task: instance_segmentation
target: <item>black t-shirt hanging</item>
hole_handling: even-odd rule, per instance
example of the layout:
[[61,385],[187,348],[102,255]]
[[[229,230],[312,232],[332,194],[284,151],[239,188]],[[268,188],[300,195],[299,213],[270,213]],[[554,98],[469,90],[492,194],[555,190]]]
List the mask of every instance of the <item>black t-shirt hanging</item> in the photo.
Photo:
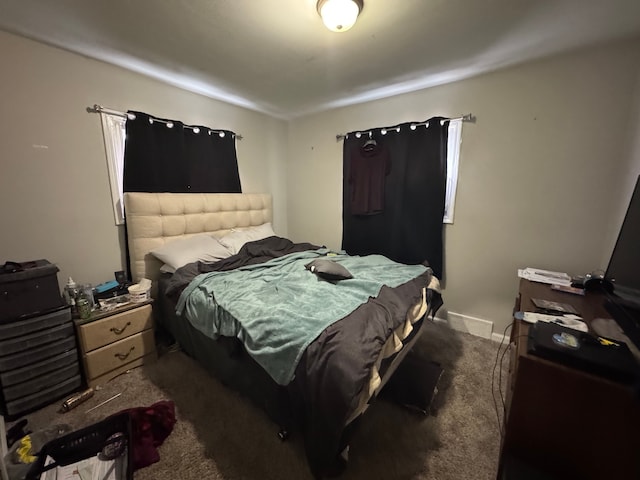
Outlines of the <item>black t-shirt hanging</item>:
[[382,212],[384,208],[385,188],[385,180],[390,171],[390,162],[388,150],[380,145],[370,145],[354,148],[351,153],[351,157],[349,177],[350,191],[350,210],[352,215],[374,215]]

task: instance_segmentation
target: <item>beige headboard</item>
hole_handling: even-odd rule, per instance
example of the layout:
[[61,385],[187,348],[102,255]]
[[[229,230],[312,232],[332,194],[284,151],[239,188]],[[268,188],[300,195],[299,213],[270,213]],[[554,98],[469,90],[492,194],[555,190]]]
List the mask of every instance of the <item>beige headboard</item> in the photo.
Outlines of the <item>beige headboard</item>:
[[231,194],[219,193],[215,194],[193,193],[140,193],[126,192],[124,196],[125,211],[132,280],[137,282],[144,278],[157,280],[162,263],[148,252],[177,238],[186,237],[205,232],[221,237],[233,229],[260,225],[272,221],[272,194]]

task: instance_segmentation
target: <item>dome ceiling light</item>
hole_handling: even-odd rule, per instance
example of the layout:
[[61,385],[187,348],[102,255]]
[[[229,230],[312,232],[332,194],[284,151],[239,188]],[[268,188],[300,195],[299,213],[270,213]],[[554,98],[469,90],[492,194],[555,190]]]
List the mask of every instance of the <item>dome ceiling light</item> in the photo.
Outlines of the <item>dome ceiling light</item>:
[[318,0],[317,9],[326,27],[330,30],[336,32],[344,32],[350,29],[355,23],[363,7],[363,0]]

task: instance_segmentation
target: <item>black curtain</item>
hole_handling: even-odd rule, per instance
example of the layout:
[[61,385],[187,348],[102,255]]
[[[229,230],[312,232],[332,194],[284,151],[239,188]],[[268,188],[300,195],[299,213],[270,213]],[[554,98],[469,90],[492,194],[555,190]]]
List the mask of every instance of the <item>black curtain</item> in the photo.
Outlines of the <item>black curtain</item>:
[[[123,192],[220,193],[241,193],[241,188],[235,146],[235,133],[224,130],[215,130],[202,126],[185,126],[182,122],[154,117],[142,112],[129,111],[127,116],[123,179]],[[125,240],[126,258],[128,280],[131,280],[131,273],[128,240]],[[125,221],[125,238],[129,237]]]
[[135,119],[128,118],[126,124],[126,135],[124,159],[123,192],[219,193],[241,193],[241,188],[235,146],[235,133],[223,130],[213,130],[203,126],[193,127],[174,120],[160,119],[141,112],[127,112],[135,115]]
[[382,254],[395,261],[410,264],[428,262],[438,277],[442,279],[443,267],[443,220],[445,208],[447,165],[447,135],[449,122],[445,118],[434,117],[428,121],[428,128],[423,124],[412,129],[410,122],[396,127],[382,135],[382,129],[375,129],[359,138],[353,133],[348,135],[343,144],[343,229],[342,248],[352,255]]

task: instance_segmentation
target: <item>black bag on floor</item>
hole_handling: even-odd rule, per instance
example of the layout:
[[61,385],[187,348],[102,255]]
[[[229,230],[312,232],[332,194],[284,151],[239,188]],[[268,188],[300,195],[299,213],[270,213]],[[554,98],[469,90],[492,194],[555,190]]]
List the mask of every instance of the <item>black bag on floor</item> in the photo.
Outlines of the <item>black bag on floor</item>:
[[430,414],[430,407],[437,392],[437,386],[443,372],[444,371],[439,364],[419,357],[411,351],[397,369],[382,390],[382,396],[398,404],[425,415]]

